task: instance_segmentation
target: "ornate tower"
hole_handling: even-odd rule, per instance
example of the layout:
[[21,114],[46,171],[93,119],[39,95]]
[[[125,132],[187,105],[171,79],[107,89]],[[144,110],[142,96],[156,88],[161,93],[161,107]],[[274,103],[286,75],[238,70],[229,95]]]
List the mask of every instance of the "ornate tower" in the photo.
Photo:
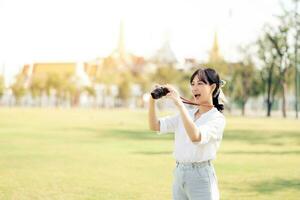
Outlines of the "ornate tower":
[[125,45],[124,32],[124,23],[122,19],[120,23],[119,38],[117,50],[119,53],[121,58],[124,59],[126,55]]
[[218,32],[215,32],[214,37],[213,46],[209,54],[209,62],[216,63],[214,62],[219,62],[223,60],[223,58],[220,53],[218,40],[217,33]]

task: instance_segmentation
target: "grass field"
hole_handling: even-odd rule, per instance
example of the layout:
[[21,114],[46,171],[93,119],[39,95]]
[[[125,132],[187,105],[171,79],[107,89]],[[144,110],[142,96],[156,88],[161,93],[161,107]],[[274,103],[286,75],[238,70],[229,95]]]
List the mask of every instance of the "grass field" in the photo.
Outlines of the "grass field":
[[[171,199],[172,171],[174,167],[174,161],[172,157],[173,135],[159,136],[152,132],[148,131],[146,110],[122,110],[40,109],[0,108],[0,200],[7,200],[90,200],[94,199],[107,200],[158,200]],[[246,199],[263,200],[295,200],[300,198],[300,122],[292,119],[279,119],[227,117],[227,125],[222,143],[217,158],[214,163],[219,182],[222,200],[242,200]]]

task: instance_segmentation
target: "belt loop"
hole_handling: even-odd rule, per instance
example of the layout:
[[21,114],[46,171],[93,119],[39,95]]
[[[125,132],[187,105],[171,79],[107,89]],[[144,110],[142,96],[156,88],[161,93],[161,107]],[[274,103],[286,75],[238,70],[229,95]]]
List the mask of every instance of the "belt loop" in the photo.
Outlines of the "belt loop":
[[211,166],[211,161],[209,159],[208,162],[209,166]]
[[178,167],[179,163],[180,162],[176,161],[176,167]]

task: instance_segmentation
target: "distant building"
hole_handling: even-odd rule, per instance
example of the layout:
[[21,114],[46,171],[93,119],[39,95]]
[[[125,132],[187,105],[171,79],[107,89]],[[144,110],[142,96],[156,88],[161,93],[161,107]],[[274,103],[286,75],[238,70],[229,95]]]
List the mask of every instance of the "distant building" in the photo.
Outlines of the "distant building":
[[101,76],[101,73],[106,70],[119,71],[130,71],[134,74],[139,74],[143,72],[144,72],[146,63],[145,59],[143,57],[135,55],[126,51],[125,41],[124,34],[124,23],[122,20],[120,23],[120,29],[118,43],[117,47],[115,48],[109,56],[102,58],[97,58],[93,60],[85,62],[84,65],[84,69],[85,71],[88,75],[91,80],[92,81],[96,81],[98,76]]
[[68,75],[72,76],[73,74],[75,77],[76,73],[76,69],[77,63],[35,63],[33,64],[32,73],[34,75],[45,76],[48,74],[56,74],[62,76]]
[[[84,94],[79,94],[79,90],[90,84],[86,80],[84,72],[80,71],[79,63],[71,62],[56,62],[50,63],[45,62],[43,63],[38,63],[28,64],[24,65],[19,75],[21,75],[24,79],[24,88],[28,89],[35,86],[32,84],[38,84],[34,81],[42,80],[42,85],[36,86],[38,91],[42,92],[38,97],[29,92],[23,97],[22,101],[22,105],[29,105],[52,106],[62,104],[70,106],[71,105],[76,105],[80,104],[81,95],[86,95]],[[59,82],[57,83],[54,82],[62,80],[68,80],[70,85],[60,87],[70,87],[68,88],[63,88],[64,92],[63,94],[58,94],[53,85],[58,84],[63,84]],[[46,81],[49,77],[53,77],[51,89],[49,87],[47,92],[47,87],[47,81]],[[58,103],[59,99],[58,98],[59,96],[66,100],[60,100],[60,103]],[[72,97],[70,93],[71,89],[74,96]],[[73,89],[70,88],[71,84]],[[39,91],[42,89],[44,91]]]
[[169,37],[167,35],[163,44],[154,54],[149,60],[151,62],[156,63],[154,64],[165,66],[163,65],[174,66],[178,63],[178,60],[175,55],[175,54],[172,49],[170,43]]
[[212,48],[209,53],[209,62],[212,63],[218,63],[224,61],[224,59],[220,52],[219,44],[218,39],[217,32],[215,32],[214,35],[213,45]]
[[27,89],[30,85],[33,77],[37,77],[42,79],[46,79],[48,76],[53,74],[57,75],[61,77],[72,76],[76,76],[76,63],[48,63],[44,62],[46,63],[41,63],[25,64],[22,69],[21,74],[26,78],[25,85],[24,85]]

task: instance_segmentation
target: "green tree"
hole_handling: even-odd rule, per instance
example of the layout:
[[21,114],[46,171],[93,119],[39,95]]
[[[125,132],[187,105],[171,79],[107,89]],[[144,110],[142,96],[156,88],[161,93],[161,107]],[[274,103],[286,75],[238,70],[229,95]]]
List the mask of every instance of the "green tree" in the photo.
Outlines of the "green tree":
[[16,76],[16,80],[15,81],[11,87],[12,91],[16,101],[16,105],[20,105],[20,101],[22,97],[26,94],[25,84],[26,80],[25,76],[24,76],[21,74],[20,74]]
[[96,91],[94,87],[92,85],[90,86],[85,86],[82,88],[82,92],[87,92],[88,96],[92,97],[93,99],[93,103],[94,105],[92,106],[96,107],[95,100],[96,95]]
[[282,97],[282,113],[283,117],[286,117],[286,97],[288,86],[288,80],[292,78],[292,77],[287,76],[289,75],[289,71],[292,70],[292,65],[291,60],[292,54],[291,50],[293,45],[289,42],[292,32],[292,22],[291,17],[288,11],[284,10],[283,9],[283,14],[277,17],[279,24],[279,25],[275,27],[269,26],[269,28],[266,32],[267,37],[271,43],[273,48],[272,51],[273,51],[277,54],[279,61],[278,65],[276,67],[278,68],[279,72],[279,83],[281,87],[280,90]]
[[79,105],[80,95],[83,90],[85,89],[80,87],[82,86],[78,85],[79,79],[77,76],[74,76],[70,74],[64,76],[64,80],[62,89],[63,93],[63,99],[69,101],[72,107],[78,106]]
[[190,78],[192,74],[192,72],[188,71],[180,71],[180,76],[178,81],[176,85],[177,85],[182,95],[183,96],[189,99],[193,98],[190,85]]
[[128,72],[123,71],[125,72],[120,73],[120,77],[118,79],[117,83],[119,90],[118,96],[123,102],[123,106],[128,106],[128,101],[131,96],[132,77],[131,73],[127,71]]
[[266,99],[265,99],[267,107],[267,117],[271,116],[272,107],[274,103],[275,99],[276,96],[279,90],[279,72],[277,67],[279,60],[275,51],[273,51],[273,46],[269,39],[267,35],[266,34],[257,40],[257,56],[258,58],[261,62],[262,63],[260,72],[260,76],[262,80],[263,86],[263,91],[266,95]]
[[252,60],[252,58],[250,52],[248,51],[248,47],[244,48],[241,48],[242,53],[244,58],[241,60],[244,60],[234,67],[232,77],[232,98],[241,108],[241,113],[244,117],[245,113],[245,106],[250,97],[255,97],[262,93],[262,85],[258,75],[259,75],[259,71],[256,68]]
[[[104,108],[106,100],[106,96],[110,94],[111,92],[109,86],[109,85],[116,84],[119,86],[118,81],[121,81],[117,79],[119,79],[120,75],[121,72],[118,71],[115,66],[116,64],[113,60],[109,59],[106,59],[106,60],[99,70],[99,71],[96,76],[95,81],[92,83],[96,83],[103,84],[105,88],[104,94],[102,96],[102,100],[103,104],[102,105]],[[108,61],[109,60],[111,61]]]
[[90,86],[86,86],[83,88],[84,89],[82,90],[87,92],[89,96],[95,97],[96,96],[96,92],[94,88],[95,87]]
[[157,69],[154,74],[151,75],[151,80],[156,83],[161,84],[174,84],[178,83],[178,79],[179,81],[181,77],[181,72],[173,67],[174,66],[164,65],[159,65]]
[[49,73],[48,75],[47,73],[46,90],[49,97],[51,92],[51,91],[55,91],[56,101],[56,106],[59,106],[62,102],[64,100],[67,98],[67,89],[69,80],[68,77],[64,77],[58,74],[54,73]]
[[5,87],[4,80],[3,76],[0,76],[0,98],[3,96]]
[[181,95],[187,97],[185,98],[190,98],[192,97],[191,92],[191,90],[189,86],[191,84],[189,83],[190,77],[192,72],[188,71],[179,70],[177,69],[173,66],[165,65],[167,66],[159,66],[155,73],[151,75],[151,78],[152,82],[160,84],[172,84],[178,88]]
[[43,91],[45,91],[46,87],[46,80],[44,78],[37,76],[33,75],[31,79],[31,83],[29,87],[29,89],[33,98],[39,100],[39,104],[41,107],[41,103],[40,99],[42,95]]
[[133,82],[139,85],[140,85],[141,91],[141,96],[139,98],[139,102],[141,102],[140,105],[142,107],[144,106],[143,101],[143,94],[144,94],[150,90],[151,90],[151,84],[150,77],[146,75],[143,76],[142,74],[136,74],[133,76],[134,78]]
[[215,62],[209,61],[209,62],[204,64],[205,67],[208,67],[216,70],[220,76],[221,77],[225,79],[226,78],[227,78],[231,76],[231,72],[229,66],[231,65],[224,60],[220,60],[218,61],[213,61]]

